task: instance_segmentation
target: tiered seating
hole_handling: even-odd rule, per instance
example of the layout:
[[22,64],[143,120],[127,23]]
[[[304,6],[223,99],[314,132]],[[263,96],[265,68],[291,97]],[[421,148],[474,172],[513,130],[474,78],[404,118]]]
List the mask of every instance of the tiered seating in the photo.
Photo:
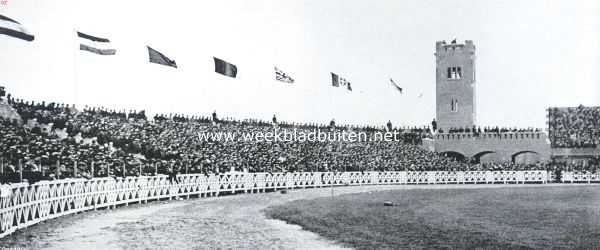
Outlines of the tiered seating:
[[[54,103],[37,103],[9,98],[8,103],[25,119],[22,123],[0,118],[0,164],[4,181],[20,180],[20,168],[24,173],[24,178],[34,182],[43,178],[129,176],[186,173],[222,173],[230,170],[256,172],[376,171],[459,171],[522,170],[550,168],[545,165],[519,165],[510,163],[474,164],[459,161],[421,148],[422,139],[433,137],[428,128],[393,128],[390,123],[387,127],[307,124],[254,120],[217,119],[216,113],[210,118],[198,116],[168,115],[157,115],[148,120],[144,111],[122,111],[86,107],[81,111],[72,106]],[[367,135],[367,141],[322,141],[318,140],[272,141],[201,139],[199,134],[209,135],[222,134],[240,137],[244,134],[272,133],[276,129],[280,131],[308,133],[319,130],[331,133],[353,132]],[[597,126],[597,121],[589,121],[597,115],[596,111],[577,108],[576,115],[585,128]],[[387,132],[398,132],[399,136],[393,141],[372,140],[376,135]],[[484,132],[504,133],[502,128],[484,128]],[[596,139],[594,132],[581,132]],[[471,133],[479,133],[479,128],[472,128]],[[450,133],[462,131],[453,129]],[[593,142],[593,138],[583,140]]]
[[600,143],[600,107],[591,107],[577,106],[579,107],[555,108],[551,108],[548,110],[549,118],[549,137],[551,141],[552,147],[559,148],[574,148],[597,147]]

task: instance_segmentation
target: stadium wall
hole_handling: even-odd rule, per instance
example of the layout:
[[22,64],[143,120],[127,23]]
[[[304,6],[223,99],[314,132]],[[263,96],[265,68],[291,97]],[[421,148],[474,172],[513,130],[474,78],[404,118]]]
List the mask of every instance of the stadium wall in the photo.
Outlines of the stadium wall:
[[591,147],[589,148],[552,148],[552,160],[556,162],[569,164],[580,165],[588,166],[593,159],[598,159],[600,156],[600,147]]
[[596,156],[600,155],[600,147],[595,147],[597,148],[590,147],[592,148],[552,148],[552,156],[555,157],[578,157],[585,158],[593,156]]
[[[224,194],[247,193],[274,191],[279,189],[312,188],[353,185],[428,184],[491,184],[546,183],[554,179],[553,174],[545,171],[467,171],[463,172],[441,171],[411,172],[399,171],[401,172],[328,172],[284,173],[241,173],[214,175],[192,174],[180,175],[177,182],[173,182],[165,175],[119,178],[69,179],[50,181],[42,181],[34,184],[20,183],[0,186],[0,238],[27,227],[46,220],[74,213],[103,208],[111,209],[120,206],[126,206],[131,203],[146,203],[150,201],[164,199],[217,196]],[[576,175],[565,173],[563,180],[574,182],[588,182],[600,180],[600,174]]]
[[470,133],[448,133],[436,134],[434,137],[434,147],[436,152],[451,154],[457,154],[467,158],[471,158],[485,162],[501,162],[516,161],[522,156],[527,156],[524,163],[534,163],[537,161],[547,161],[550,157],[550,145],[546,134],[542,132],[517,132],[513,133],[484,133],[477,135]]

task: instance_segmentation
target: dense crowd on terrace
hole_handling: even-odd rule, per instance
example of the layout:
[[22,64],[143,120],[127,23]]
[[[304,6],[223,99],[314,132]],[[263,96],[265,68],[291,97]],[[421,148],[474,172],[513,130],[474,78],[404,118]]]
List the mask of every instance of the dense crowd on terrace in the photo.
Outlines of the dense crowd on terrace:
[[581,105],[577,107],[557,108],[551,108],[548,110],[549,126],[549,136],[552,143],[552,147],[561,148],[586,148],[600,146],[600,107],[586,107]]
[[517,128],[497,127],[499,126],[493,127],[488,127],[480,128],[482,127],[472,126],[474,127],[455,128],[451,128],[446,131],[439,129],[437,133],[447,133],[451,134],[462,133],[471,133],[475,135],[486,133],[500,134],[507,133],[537,133],[542,132],[542,128]]
[[[130,111],[88,107],[79,110],[71,105],[44,102],[38,103],[16,99],[9,95],[5,100],[21,117],[22,121],[0,118],[0,167],[4,182],[8,179],[15,181],[15,175],[22,169],[30,181],[47,178],[127,176],[185,173],[222,173],[230,170],[256,172],[380,171],[409,170],[419,171],[440,170],[456,171],[461,170],[519,170],[553,168],[546,164],[529,165],[508,163],[478,164],[462,161],[423,149],[420,145],[423,139],[432,137],[430,127],[394,128],[390,122],[385,126],[356,126],[336,125],[334,121],[327,125],[319,124],[301,124],[277,121],[275,115],[271,121],[220,119],[215,111],[210,117],[158,114],[149,119],[143,111]],[[289,130],[293,129],[308,132],[317,129],[333,131],[348,131],[363,132],[370,135],[379,132],[395,130],[401,134],[399,140],[394,142],[378,141],[355,142],[287,141],[268,142],[205,140],[199,140],[198,133],[216,133],[220,132],[237,133],[269,132],[275,127]],[[483,131],[505,132],[496,128]]]

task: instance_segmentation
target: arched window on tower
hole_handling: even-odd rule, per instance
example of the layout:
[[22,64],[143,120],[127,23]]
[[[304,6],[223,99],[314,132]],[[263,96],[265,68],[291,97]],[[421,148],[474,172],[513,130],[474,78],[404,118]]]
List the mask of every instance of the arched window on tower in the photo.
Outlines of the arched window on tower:
[[453,98],[452,97],[451,104],[451,112],[457,112],[458,110],[458,100]]
[[454,112],[458,112],[458,107],[459,103],[458,100],[455,100],[455,103],[454,108],[455,108]]
[[461,79],[462,77],[462,72],[461,67],[448,67],[447,70],[447,78],[450,79]]

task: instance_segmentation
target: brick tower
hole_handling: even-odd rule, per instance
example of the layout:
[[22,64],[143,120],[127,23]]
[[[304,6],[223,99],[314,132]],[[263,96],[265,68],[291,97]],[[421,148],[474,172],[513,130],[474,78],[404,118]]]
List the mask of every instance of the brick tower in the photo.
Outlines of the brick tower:
[[471,40],[466,40],[464,44],[458,44],[455,40],[448,44],[444,41],[440,41],[436,42],[436,116],[438,127],[446,131],[450,128],[471,127],[476,123],[476,99],[475,46]]

